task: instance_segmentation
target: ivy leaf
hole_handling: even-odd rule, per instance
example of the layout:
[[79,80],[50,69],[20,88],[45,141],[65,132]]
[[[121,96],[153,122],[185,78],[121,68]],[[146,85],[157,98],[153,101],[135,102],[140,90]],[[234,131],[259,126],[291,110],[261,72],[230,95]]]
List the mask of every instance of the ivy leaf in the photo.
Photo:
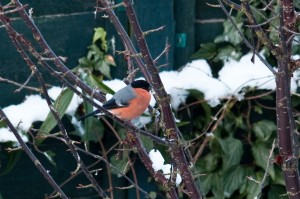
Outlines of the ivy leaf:
[[253,127],[253,131],[255,134],[258,140],[263,141],[268,141],[272,135],[277,129],[276,124],[275,126],[274,122],[267,120],[264,120],[254,123]]
[[263,113],[262,108],[261,106],[255,105],[254,106],[254,111],[257,113],[261,115]]
[[215,56],[214,61],[223,60],[227,60],[229,57],[234,59],[237,60],[241,57],[242,54],[239,51],[238,53],[238,49],[237,49],[231,45],[226,45],[222,47],[221,46],[218,50],[218,53],[216,57]]
[[200,45],[200,49],[194,54],[193,54],[191,58],[194,59],[210,59],[214,58],[217,54],[217,48],[216,44],[212,43],[205,43]]
[[224,172],[222,176],[223,178],[224,196],[228,198],[232,195],[234,191],[238,190],[243,184],[246,178],[245,179],[245,175],[244,168],[239,165],[231,167],[225,171]]
[[104,59],[104,53],[100,50],[96,44],[93,44],[88,47],[89,49],[87,57],[87,59],[92,60],[94,60],[96,62],[100,61]]
[[[229,42],[233,44],[233,45],[237,45],[241,43],[243,40],[242,38],[236,30],[234,26],[233,25],[230,20],[226,20],[223,24],[224,29],[224,33],[221,35],[215,38],[214,42],[216,43],[225,42]],[[239,17],[232,17],[237,27],[243,32],[242,28],[243,24]]]
[[[292,101],[293,106],[295,107],[300,105],[300,103],[299,96],[293,95],[291,99]],[[299,49],[298,53],[300,51]]]
[[[270,148],[267,147],[266,144],[264,144],[260,142],[257,142],[253,144],[252,148],[251,148],[254,159],[256,164],[265,170],[267,169],[267,162],[270,151]],[[274,166],[272,163],[270,166],[269,164],[269,169],[268,173],[269,173],[271,178],[274,180],[275,178],[275,173]],[[272,158],[273,160],[273,156],[272,154]]]
[[[201,103],[201,107],[203,108],[204,114],[202,114],[198,121],[201,119],[205,122],[203,123],[208,123],[211,119],[211,115],[212,115],[211,111],[211,107],[206,103]],[[188,91],[190,96],[194,97],[198,100],[201,101],[199,100],[204,100],[204,94],[198,90],[194,89],[189,89],[186,91]],[[196,124],[197,120],[192,121]]]
[[243,149],[241,141],[232,137],[229,137],[225,139],[218,139],[219,142],[223,152],[223,159],[224,167],[227,168],[232,167],[230,166],[238,165],[240,162],[241,158],[243,154]]
[[257,183],[253,181],[248,180],[247,183],[247,187],[246,189],[248,194],[247,195],[247,199],[252,199],[256,198],[258,194],[261,190],[260,189],[260,185]]
[[86,76],[84,77],[84,81],[90,86],[94,88],[99,88],[97,78],[93,75],[90,73],[86,74]]
[[209,173],[200,177],[201,181],[201,186],[202,184],[201,188],[204,194],[206,195],[212,188],[213,184],[215,184],[215,181],[218,176],[217,175],[219,174],[215,173]]
[[154,145],[152,141],[150,141],[148,136],[140,135],[141,140],[145,148],[150,151],[150,150],[154,148]]
[[[125,174],[129,171],[130,167],[129,166],[128,161],[125,157],[126,157],[128,156],[124,155],[124,158],[120,159],[118,159],[116,154],[112,156],[111,155],[110,162],[110,163],[115,166],[117,170],[124,174]],[[122,175],[114,169],[111,169],[111,172],[116,175],[118,176],[116,177],[122,177]]]
[[276,185],[271,185],[270,191],[268,193],[268,199],[288,199],[288,197],[286,193],[286,188],[284,186]]
[[216,154],[210,153],[206,155],[205,158],[205,168],[207,172],[215,170],[217,168],[220,157],[219,158],[218,154]]
[[97,28],[94,29],[93,43],[94,43],[98,40],[100,39],[101,43],[101,48],[106,52],[108,48],[107,46],[106,37],[106,31],[101,27]]
[[99,70],[104,76],[110,79],[111,79],[110,70],[110,66],[107,62],[103,61],[100,61],[100,63],[99,61],[97,65],[96,63],[95,69]]
[[222,181],[219,173],[215,173],[217,174],[213,175],[213,178],[212,191],[216,199],[217,198],[224,198],[224,190],[222,185]]
[[275,101],[274,97],[271,95],[264,95],[266,96],[262,96],[260,99],[264,100]]
[[85,67],[89,68],[93,66],[92,62],[88,59],[85,57],[83,57],[78,60],[79,64],[81,67]]
[[[60,119],[62,118],[70,103],[72,99],[74,92],[69,89],[68,88],[64,90],[60,94],[55,101],[53,106],[54,108],[58,113]],[[51,112],[49,112],[47,117],[40,128],[41,132],[47,134],[49,134],[52,129],[57,125],[57,121],[56,120]]]
[[181,122],[177,122],[176,121],[177,127],[181,127],[187,125],[191,123],[191,121],[179,121]]
[[4,120],[0,120],[0,128],[3,128],[7,126],[5,121]]

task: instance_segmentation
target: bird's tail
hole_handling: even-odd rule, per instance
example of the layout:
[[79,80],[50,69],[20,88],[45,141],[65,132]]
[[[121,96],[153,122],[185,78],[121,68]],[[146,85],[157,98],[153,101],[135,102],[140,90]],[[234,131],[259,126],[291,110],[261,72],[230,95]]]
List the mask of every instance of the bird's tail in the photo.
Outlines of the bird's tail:
[[101,111],[100,110],[96,110],[83,116],[78,119],[80,121],[81,121],[88,117],[101,113]]

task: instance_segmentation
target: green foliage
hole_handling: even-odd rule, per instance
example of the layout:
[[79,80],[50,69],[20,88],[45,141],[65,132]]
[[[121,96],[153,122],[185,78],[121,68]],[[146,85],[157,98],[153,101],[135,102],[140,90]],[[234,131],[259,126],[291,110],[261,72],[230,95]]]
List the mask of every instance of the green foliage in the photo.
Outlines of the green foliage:
[[[225,22],[223,24],[224,30],[223,34],[215,38],[215,43],[228,42],[234,45],[235,46],[241,44],[243,40],[242,38],[236,30],[230,20],[225,20]],[[233,20],[238,28],[241,29],[243,25],[243,19],[241,14],[240,14],[235,17],[233,17]]]
[[[177,113],[177,117],[186,121],[192,121],[186,126],[180,127],[181,131],[186,139],[193,139],[190,132],[191,128],[194,134],[202,134],[204,129],[207,129],[206,133],[210,133],[208,145],[206,144],[200,157],[196,163],[195,168],[196,172],[201,173],[201,188],[208,198],[215,198],[219,199],[226,198],[253,199],[254,197],[265,198],[278,198],[285,193],[284,181],[282,175],[280,167],[273,162],[274,156],[278,153],[277,149],[270,154],[273,142],[276,137],[275,111],[271,112],[260,104],[274,103],[275,93],[270,95],[249,100],[236,101],[232,100],[228,101],[224,101],[222,105],[215,107],[206,106],[206,102],[198,103],[194,103],[197,101],[202,101],[201,94],[194,92],[190,92],[189,100],[185,106],[192,103],[193,105]],[[190,148],[194,155],[204,143],[205,135],[197,140]],[[213,116],[223,108],[226,102],[226,108],[223,112],[222,118],[219,114],[213,123],[219,122],[215,129],[209,126],[212,121]],[[247,92],[247,96],[257,96],[265,91],[258,90],[252,91]],[[299,100],[299,96],[293,96],[295,101]],[[264,177],[266,175],[264,183],[260,184]],[[202,118],[210,118],[208,121]]]
[[[215,38],[213,42],[204,43],[200,44],[200,47],[196,53],[192,55],[191,59],[206,59],[210,61],[217,62],[223,62],[229,59],[239,60],[242,55],[242,52],[251,51],[244,43],[242,38],[229,19],[226,19],[223,23],[223,33],[219,35]],[[275,12],[270,12],[269,9],[264,9],[267,5],[258,0],[253,0],[250,4],[253,13],[257,22],[264,31],[274,44],[279,45],[280,41],[280,36],[278,31],[279,23],[279,17],[274,15],[278,10],[278,2],[276,1],[272,2],[272,8]],[[257,37],[253,30],[249,26],[248,19],[242,12],[232,13],[232,19],[240,31],[251,44],[255,47],[258,52],[263,50],[264,54],[270,63],[275,65],[277,61],[271,60],[272,56],[269,49],[267,49]],[[300,54],[300,45],[292,45],[292,54]],[[297,0],[294,4],[296,8],[299,8],[300,3]],[[297,24],[298,29],[300,28],[300,24],[298,21]]]
[[[92,141],[97,142],[102,139],[104,132],[104,126],[101,121],[94,117],[87,117],[84,122],[84,135],[82,135],[82,140],[86,142]],[[86,102],[84,102],[84,108],[87,113],[92,112],[93,112],[93,106]]]
[[[226,104],[227,110],[222,113],[222,117],[218,115],[216,120],[221,119],[218,122],[202,123],[205,128],[198,128],[198,121],[193,121],[191,125],[194,132],[200,132],[209,133],[213,130],[213,136],[210,134],[209,143],[205,147],[196,165],[196,170],[202,174],[201,178],[202,186],[207,198],[243,198],[247,199],[260,198],[287,198],[281,168],[273,162],[275,156],[278,152],[277,148],[271,153],[270,151],[274,140],[277,139],[276,130],[276,115],[275,111],[268,108],[274,106],[275,94],[270,94],[250,100],[235,101],[231,104]],[[212,64],[226,61],[228,59],[233,59],[238,60],[244,52],[250,51],[246,46],[238,33],[229,20],[225,20],[223,24],[223,33],[218,36],[211,42],[200,44],[200,49],[191,57],[194,59],[206,59]],[[279,18],[267,9],[263,9],[267,5],[258,0],[250,1],[252,11],[261,28],[265,29],[267,35],[275,44],[279,44],[280,37],[278,32]],[[231,12],[232,18],[236,25],[246,38],[251,43],[255,46],[257,51],[263,51],[266,58],[270,64],[276,65],[276,61],[269,51],[262,44],[249,26],[245,15],[239,13]],[[207,112],[199,111],[198,114],[204,117],[213,117],[223,107],[216,107]],[[198,139],[199,143],[195,143],[193,150],[197,152],[207,138]],[[255,90],[250,91],[245,91],[249,97],[259,95],[265,91]],[[295,109],[299,108],[299,96],[292,96],[292,103]],[[299,54],[300,50],[299,45],[293,45],[292,54]],[[277,2],[272,2],[272,9],[278,10]],[[198,108],[194,106],[187,111],[187,112]],[[182,112],[177,117],[182,117],[186,114]],[[300,4],[298,2],[295,5],[298,9]],[[218,123],[217,127],[212,125]],[[184,118],[186,122],[189,119]]]
[[[232,24],[229,20],[225,20],[223,24],[224,30],[223,34],[222,34],[215,38],[214,42],[204,43],[200,45],[200,49],[194,54],[192,55],[192,59],[204,59],[211,60],[215,62],[224,61],[230,58],[237,60],[241,57],[242,53],[241,54],[241,49],[240,47],[243,41],[241,37],[235,29]],[[240,30],[243,32],[243,19],[242,15],[237,15],[239,16],[233,17],[233,19]]]
[[[59,95],[55,101],[53,106],[55,111],[57,111],[58,114],[60,118],[62,118],[70,103],[72,99],[74,92],[67,88]],[[50,110],[49,113],[46,119],[40,128],[40,132],[43,134],[49,134],[52,129],[57,125],[57,122]]]
[[265,142],[266,141],[270,140],[271,136],[275,134],[274,133],[276,130],[277,129],[275,124],[274,123],[274,122],[266,120],[262,120],[253,124],[253,130],[258,140]]
[[219,139],[217,138],[220,145],[222,151],[223,167],[225,168],[229,168],[231,167],[239,164],[243,153],[243,150],[241,141],[232,137],[230,137],[223,139]]
[[[110,161],[111,164],[114,165],[117,170],[124,174],[126,174],[130,169],[129,163],[127,157],[126,159],[126,155],[123,155],[122,158],[117,157],[116,153],[115,155],[111,156]],[[119,172],[118,172],[114,169],[112,169],[111,172],[119,177],[122,177]]]
[[[83,73],[88,76],[90,76],[87,78],[94,78],[96,82],[100,83],[104,76],[105,77],[110,79],[111,78],[110,69],[111,66],[116,66],[113,58],[111,55],[107,54],[108,50],[108,45],[106,39],[106,32],[103,28],[99,27],[94,29],[95,32],[94,32],[92,44],[88,47],[88,52],[86,57],[83,57],[79,59],[79,66],[73,70],[82,74]],[[101,84],[100,87],[101,89]]]
[[237,165],[235,166],[229,167],[229,169],[225,170],[223,174],[222,180],[222,185],[224,188],[224,196],[228,198],[229,197],[237,190],[239,189],[241,184],[245,183],[246,179],[245,178],[246,171],[245,173],[245,168],[239,165]]
[[4,175],[10,172],[14,167],[20,158],[20,157],[22,153],[21,151],[16,151],[12,153],[8,153],[6,157],[5,158],[7,159],[4,164],[2,157],[3,158],[5,156],[0,156],[2,161],[0,163],[1,163],[0,172],[0,178],[3,174]]

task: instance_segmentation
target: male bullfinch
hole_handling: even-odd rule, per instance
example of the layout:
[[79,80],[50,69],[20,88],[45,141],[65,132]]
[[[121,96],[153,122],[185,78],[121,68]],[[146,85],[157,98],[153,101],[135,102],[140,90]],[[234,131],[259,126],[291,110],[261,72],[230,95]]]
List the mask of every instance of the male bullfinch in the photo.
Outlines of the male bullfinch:
[[[143,80],[137,80],[132,82],[132,83],[121,89],[114,94],[112,98],[103,104],[103,108],[104,108],[110,111],[111,113],[124,120],[131,120],[136,118],[142,114],[146,109],[148,106],[150,102],[151,96],[149,92],[150,88],[150,87],[149,83]],[[97,110],[80,118],[80,120],[86,117],[97,114],[101,112],[100,110]]]

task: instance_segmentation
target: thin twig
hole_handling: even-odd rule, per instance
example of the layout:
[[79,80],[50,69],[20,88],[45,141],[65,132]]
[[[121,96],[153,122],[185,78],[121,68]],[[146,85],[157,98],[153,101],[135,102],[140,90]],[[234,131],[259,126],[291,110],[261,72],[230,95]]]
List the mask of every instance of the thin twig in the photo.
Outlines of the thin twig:
[[[0,77],[0,82],[4,82],[17,86],[25,88],[29,90],[41,93],[41,89],[33,87],[23,85],[17,82],[7,79]],[[16,91],[17,90],[13,91],[16,92]]]
[[165,48],[164,49],[154,60],[155,63],[161,56],[162,56],[169,51],[169,50],[171,46],[170,44],[166,44]]
[[118,170],[115,166],[110,163],[104,158],[98,155],[94,154],[90,152],[80,148],[75,145],[76,149],[76,150],[81,151],[81,152],[86,154],[96,159],[102,160],[106,164],[108,165],[119,174],[125,178],[128,182],[139,189],[139,191],[140,191],[146,196],[150,198],[151,198],[149,194],[144,190],[136,184],[128,177],[122,172]]
[[30,75],[27,79],[21,86],[19,89],[15,90],[16,93],[20,92],[29,82],[30,81],[34,74],[33,70]]
[[143,32],[144,37],[145,36],[151,33],[152,33],[163,30],[165,27],[166,26],[161,26],[161,27],[154,29]]
[[221,8],[224,12],[228,18],[231,22],[233,26],[241,37],[248,48],[250,48],[258,57],[268,68],[273,74],[276,74],[276,72],[270,64],[256,51],[254,46],[250,43],[244,35],[239,29],[229,13],[224,6],[224,3],[223,5],[222,0],[217,0],[219,3],[221,7]]
[[44,81],[39,72],[37,70],[35,73],[41,85],[43,92],[45,98],[51,112],[55,119],[57,123],[61,133],[65,140],[71,152],[77,163],[79,169],[80,168],[81,169],[88,179],[92,184],[92,187],[97,191],[100,196],[104,198],[108,197],[106,194],[99,185],[93,176],[89,171],[83,162],[75,148],[73,143],[69,137],[61,121],[57,111],[54,108],[51,101],[45,86]]
[[262,190],[258,193],[257,198],[259,198],[265,185],[265,183],[267,179],[267,177],[269,174],[270,167],[272,163],[273,157],[273,153],[276,146],[276,139],[274,139],[272,145],[268,158],[265,171],[264,175],[260,183],[260,190]]
[[[112,175],[110,167],[107,163],[106,166],[106,168],[107,172],[106,172],[107,174],[109,187],[108,190],[110,194],[110,198],[114,199],[112,198],[114,198],[114,194],[112,180]],[[107,153],[103,144],[102,140],[99,140],[99,143],[103,158],[107,160],[108,161]]]

